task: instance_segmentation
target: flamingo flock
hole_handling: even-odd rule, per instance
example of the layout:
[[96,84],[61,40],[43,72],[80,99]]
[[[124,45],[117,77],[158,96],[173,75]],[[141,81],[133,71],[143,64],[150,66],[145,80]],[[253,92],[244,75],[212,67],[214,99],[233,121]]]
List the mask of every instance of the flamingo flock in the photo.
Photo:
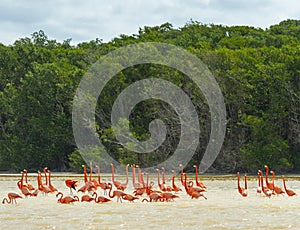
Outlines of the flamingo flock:
[[[89,176],[88,174],[86,165],[82,165],[83,169],[83,185],[79,188],[79,180],[69,179],[64,180],[65,185],[69,190],[70,194],[66,196],[53,185],[51,181],[51,172],[46,166],[41,173],[39,170],[37,173],[37,187],[35,187],[28,181],[28,172],[25,168],[21,173],[21,177],[17,182],[17,186],[19,189],[21,194],[14,192],[8,193],[8,197],[3,199],[3,204],[7,203],[10,204],[16,203],[16,199],[20,198],[37,197],[39,193],[46,197],[49,194],[56,194],[57,202],[64,204],[70,204],[76,202],[92,202],[101,203],[112,202],[114,198],[115,200],[120,203],[124,201],[134,202],[136,200],[141,200],[141,202],[164,202],[175,201],[173,200],[181,197],[177,194],[183,191],[175,182],[176,174],[174,170],[172,172],[172,179],[170,185],[166,181],[166,173],[164,167],[161,170],[157,169],[157,187],[154,188],[155,183],[153,181],[149,181],[149,173],[141,173],[141,167],[138,165],[126,165],[125,171],[126,173],[126,177],[125,181],[118,181],[115,177],[115,172],[114,165],[111,163],[111,169],[112,173],[111,182],[101,181],[101,177],[100,166],[96,166],[98,171],[98,179],[93,179],[93,169],[91,162]],[[187,175],[183,171],[183,166],[180,165],[181,168],[180,181],[186,192],[192,199],[202,197],[207,198],[203,195],[206,190],[206,185],[198,180],[198,167],[195,166],[196,170],[196,181],[191,180],[187,181]],[[134,190],[132,194],[128,192],[129,176],[129,168],[131,168],[132,174],[132,186]],[[103,190],[103,195],[101,195],[99,190]],[[81,197],[79,199],[79,193],[82,193]],[[72,194],[76,192],[76,196]]]
[[[279,187],[280,186],[275,185],[275,173],[274,171],[270,171],[272,175],[272,181],[269,180],[269,168],[267,165],[264,166],[265,170],[265,184],[264,182],[264,178],[262,170],[258,170],[257,184],[257,188],[256,193],[261,196],[268,197],[276,196],[280,195],[285,196],[294,196],[298,195],[291,189],[287,189],[285,176],[283,175],[282,174],[283,188]],[[237,179],[238,191],[243,197],[247,197],[248,196],[247,177],[245,174],[244,179],[244,187],[241,186],[240,172],[237,172]]]
[[[176,185],[176,172],[172,169],[172,175],[171,182],[166,181],[166,173],[165,168],[157,169],[157,184],[149,179],[149,174],[142,171],[140,165],[126,165],[125,170],[126,176],[124,181],[118,181],[115,175],[115,169],[113,164],[111,164],[111,181],[105,181],[101,180],[101,175],[100,166],[96,166],[97,170],[97,179],[93,178],[93,167],[91,162],[89,168],[89,174],[88,174],[86,165],[82,165],[83,171],[83,184],[79,186],[80,181],[69,178],[65,180],[65,188],[69,190],[69,194],[65,195],[51,183],[51,172],[46,166],[41,173],[39,170],[36,177],[37,185],[35,188],[28,180],[28,172],[25,168],[20,174],[20,178],[17,182],[17,186],[21,194],[14,192],[8,193],[7,197],[3,198],[2,204],[17,204],[17,199],[42,196],[48,196],[48,194],[55,194],[58,203],[65,204],[72,204],[75,202],[87,202],[104,203],[117,201],[121,203],[124,201],[133,202],[138,200],[141,202],[166,202],[175,201],[175,199],[179,199],[182,194],[186,194],[192,199],[207,198],[205,194],[207,192],[207,188],[203,182],[199,180],[199,171],[198,166],[194,166],[195,170],[195,180],[189,180],[182,164],[179,165],[180,171],[180,183]],[[296,194],[293,190],[287,189],[285,177],[282,175],[283,184],[283,188],[278,187],[275,183],[275,171],[270,171],[272,178],[271,182],[269,179],[269,168],[265,165],[265,179],[261,170],[258,170],[257,185],[257,194],[268,197],[279,195],[295,196]],[[244,176],[244,185],[241,184],[240,172],[237,173],[238,191],[243,197],[248,197],[247,176]],[[129,184],[129,168],[132,171],[131,178],[132,187]],[[133,188],[133,193],[128,192],[129,188]]]

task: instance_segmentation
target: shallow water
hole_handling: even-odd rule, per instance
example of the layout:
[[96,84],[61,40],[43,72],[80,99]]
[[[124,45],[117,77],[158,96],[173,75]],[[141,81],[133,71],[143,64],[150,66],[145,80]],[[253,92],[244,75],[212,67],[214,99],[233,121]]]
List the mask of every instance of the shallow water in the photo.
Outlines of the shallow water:
[[[206,195],[208,199],[190,199],[183,191],[177,194],[181,197],[173,202],[143,203],[139,200],[132,203],[127,201],[102,204],[93,203],[77,203],[69,205],[58,204],[54,193],[47,196],[40,194],[36,197],[17,199],[17,205],[0,205],[1,229],[119,229],[158,229],[176,229],[180,228],[191,229],[300,229],[300,196],[292,197],[275,196],[270,198],[256,196],[256,181],[253,177],[248,183],[249,196],[245,198],[239,195],[235,179],[231,177],[205,177],[203,179],[208,189]],[[0,196],[1,200],[11,191],[20,193],[16,185],[19,176],[0,176]],[[64,180],[71,177],[69,175],[53,175],[52,183],[67,196],[69,191],[64,184]],[[299,177],[287,178],[287,186],[299,193]],[[35,176],[28,178],[32,184],[36,184]],[[282,186],[282,180],[276,179],[277,185]],[[132,192],[131,182],[126,192]],[[111,180],[107,174],[104,180]],[[103,191],[98,190],[99,195],[103,195]],[[79,187],[83,184],[80,176],[80,182]],[[176,184],[181,184],[178,179]],[[153,175],[153,180],[157,179]],[[125,179],[120,177],[121,181]]]

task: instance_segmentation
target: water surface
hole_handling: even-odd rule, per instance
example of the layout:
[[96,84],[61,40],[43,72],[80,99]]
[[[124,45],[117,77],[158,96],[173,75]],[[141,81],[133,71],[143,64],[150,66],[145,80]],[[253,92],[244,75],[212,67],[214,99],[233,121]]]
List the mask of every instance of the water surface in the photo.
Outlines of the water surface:
[[[241,197],[237,191],[237,187],[235,177],[211,177],[203,177],[203,179],[208,189],[206,195],[208,199],[190,199],[183,191],[177,194],[181,197],[173,202],[143,203],[139,200],[132,203],[125,201],[121,203],[116,202],[103,204],[91,203],[76,203],[72,205],[65,205],[58,203],[54,193],[44,197],[41,193],[36,197],[17,199],[17,205],[0,205],[1,229],[116,229],[171,229],[177,229],[181,228],[188,229],[300,229],[300,196],[292,197],[275,196],[270,198],[256,196],[256,183],[255,177],[248,182],[249,192],[249,197]],[[0,176],[0,195],[1,201],[10,191],[20,193],[16,185],[19,176]],[[67,196],[69,191],[64,184],[64,180],[75,175],[54,175],[51,182]],[[299,193],[300,182],[298,177],[287,178],[287,186]],[[35,177],[29,177],[30,182],[35,186],[36,182]],[[278,186],[282,186],[282,182],[278,177],[276,181]],[[127,192],[133,192],[131,181]],[[102,178],[109,181],[111,176],[107,175]],[[98,188],[98,194],[103,195],[103,191]],[[81,187],[83,179],[79,177]],[[151,177],[156,183],[156,176]],[[117,180],[125,180],[122,176]],[[81,192],[77,195],[81,198]],[[176,184],[180,184],[178,179]]]

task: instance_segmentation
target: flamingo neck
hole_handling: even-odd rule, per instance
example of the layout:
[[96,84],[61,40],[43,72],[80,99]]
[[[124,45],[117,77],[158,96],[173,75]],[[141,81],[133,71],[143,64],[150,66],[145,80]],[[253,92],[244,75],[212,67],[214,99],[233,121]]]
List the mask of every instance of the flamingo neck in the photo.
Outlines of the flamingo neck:
[[5,202],[9,204],[12,202],[12,198],[10,196],[9,199],[5,198],[3,199],[2,204],[5,204]]
[[50,186],[51,184],[51,171],[48,171],[48,180]]
[[141,174],[140,167],[141,166],[137,166],[138,168],[138,182],[142,184]]
[[28,171],[26,169],[25,174],[26,172],[25,176],[25,180],[27,184],[28,182]]
[[260,176],[261,183],[262,191],[265,192],[264,186],[263,183],[263,176]]
[[175,183],[174,179],[175,181],[175,172],[173,172],[172,181],[172,185],[174,188]]
[[92,163],[90,163],[90,181],[92,181]]
[[286,185],[285,178],[283,178],[283,181],[284,189],[287,190]]
[[237,176],[238,174],[237,184],[238,182],[238,189],[241,189],[240,182],[240,174],[238,172]]
[[268,183],[268,167],[266,167],[266,183],[268,186],[269,181]]
[[101,183],[100,178],[100,171],[99,166],[96,166],[98,171],[97,178],[98,176],[98,183],[100,184]]
[[157,170],[158,176],[158,185],[160,185],[160,172],[161,171]]
[[21,174],[21,189],[23,187],[23,183],[24,173],[23,171]]
[[149,185],[149,175],[150,174],[146,173],[146,186],[148,189]]
[[[62,193],[58,193],[57,195],[59,198],[58,201],[61,202],[62,202],[63,193],[62,195]],[[60,196],[61,197],[59,197],[59,196]]]
[[184,176],[184,182],[183,183],[186,191],[188,194],[187,182],[186,184],[187,177],[185,173]]
[[126,165],[126,179],[125,183],[127,186],[128,182],[128,166],[130,165]]
[[46,169],[44,167],[44,172],[46,185],[48,185],[48,179],[46,171]]
[[86,166],[85,165],[83,166],[84,170],[84,179],[85,183],[88,182],[87,174],[86,170]]
[[112,188],[112,184],[110,183],[108,183],[109,187],[109,197],[112,198],[115,196],[111,194]]
[[165,169],[163,167],[162,172],[162,183],[165,184]]
[[132,181],[134,185],[135,183],[135,166],[131,166],[132,170]]
[[198,170],[198,166],[194,167],[196,168],[196,181],[198,184],[198,175],[199,171]]

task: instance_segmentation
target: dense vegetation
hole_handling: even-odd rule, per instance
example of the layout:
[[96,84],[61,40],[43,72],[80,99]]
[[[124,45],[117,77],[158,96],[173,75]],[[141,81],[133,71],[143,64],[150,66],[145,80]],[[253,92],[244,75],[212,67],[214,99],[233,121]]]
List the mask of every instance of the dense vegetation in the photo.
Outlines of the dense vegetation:
[[[234,172],[238,170],[254,172],[265,164],[279,171],[299,172],[300,168],[300,20],[286,20],[265,30],[246,26],[205,25],[192,20],[181,28],[173,28],[171,24],[165,23],[160,26],[139,28],[138,33],[130,36],[122,35],[105,44],[99,39],[72,46],[69,38],[61,43],[47,38],[43,31],[33,33],[31,38],[21,38],[12,45],[8,46],[0,44],[0,169],[13,171],[25,168],[35,170],[47,166],[60,171],[77,169],[83,162],[77,150],[72,131],[72,102],[77,87],[82,77],[91,65],[102,56],[115,49],[133,43],[149,41],[164,42],[182,47],[200,58],[213,73],[224,95],[227,112],[227,128],[225,141],[220,154],[210,170],[212,172]],[[102,92],[96,115],[98,134],[109,153],[117,160],[123,163],[136,163],[142,166],[151,166],[165,159],[171,154],[178,141],[180,129],[176,115],[169,105],[157,100],[150,100],[139,104],[132,113],[131,125],[132,131],[139,140],[146,140],[149,136],[147,128],[150,121],[154,118],[161,117],[168,126],[168,136],[163,146],[150,155],[136,154],[128,151],[116,142],[110,126],[110,113],[112,104],[120,92],[133,82],[144,77],[157,76],[170,81],[179,86],[191,97],[199,115],[201,129],[200,144],[188,167],[199,163],[206,147],[210,131],[210,112],[202,94],[184,75],[166,67],[147,64],[131,67],[114,77]]]

